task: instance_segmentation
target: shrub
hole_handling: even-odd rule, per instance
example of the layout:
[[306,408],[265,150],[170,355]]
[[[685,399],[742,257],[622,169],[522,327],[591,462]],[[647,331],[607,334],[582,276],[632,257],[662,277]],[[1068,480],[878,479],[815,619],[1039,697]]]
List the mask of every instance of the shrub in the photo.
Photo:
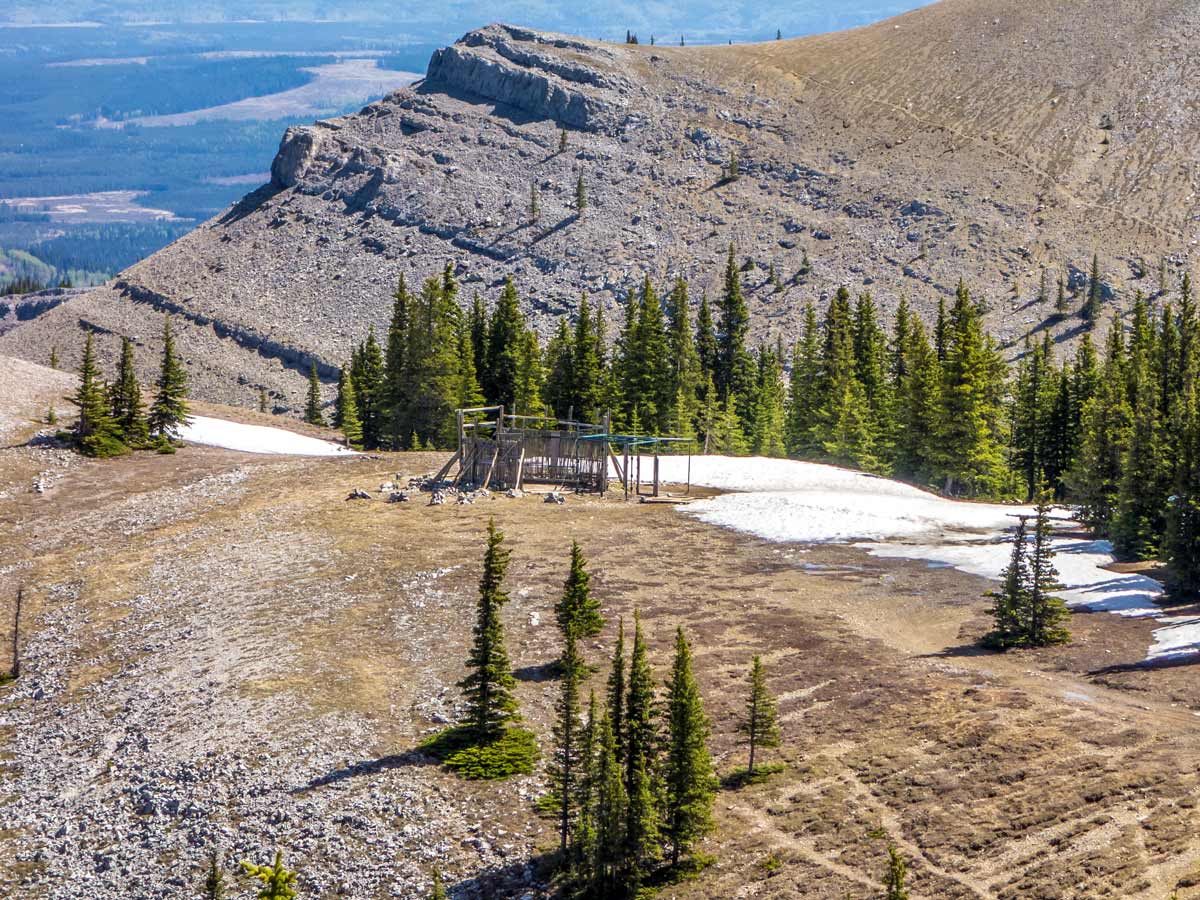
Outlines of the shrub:
[[539,753],[535,736],[530,730],[509,726],[497,737],[489,741],[478,741],[474,730],[468,726],[458,725],[440,732],[421,744],[419,749],[437,759],[462,777],[473,780],[489,780],[503,778],[518,774],[532,775]]

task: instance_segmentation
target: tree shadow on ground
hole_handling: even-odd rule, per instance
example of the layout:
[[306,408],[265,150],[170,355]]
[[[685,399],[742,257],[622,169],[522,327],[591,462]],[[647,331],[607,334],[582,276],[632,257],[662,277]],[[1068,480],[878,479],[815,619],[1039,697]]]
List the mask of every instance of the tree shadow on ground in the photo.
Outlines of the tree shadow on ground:
[[581,219],[579,213],[572,213],[566,216],[553,226],[533,237],[530,242],[532,244],[537,244]]
[[542,683],[557,679],[560,674],[560,667],[557,659],[550,662],[537,665],[526,666],[513,671],[513,675],[518,681],[532,683]]
[[277,194],[284,190],[271,181],[249,194],[248,194],[235,204],[218,220],[218,224],[223,225],[233,224],[250,215],[259,209]]
[[557,859],[557,853],[535,855],[524,861],[516,861],[500,866],[484,869],[472,877],[445,885],[448,897],[458,900],[503,900],[525,896],[560,896],[550,884]]
[[373,776],[392,769],[414,766],[431,766],[438,765],[438,761],[432,756],[420,750],[415,749],[370,760],[360,761],[332,771],[313,779],[305,785],[292,789],[291,793],[302,794],[323,787],[356,778]]

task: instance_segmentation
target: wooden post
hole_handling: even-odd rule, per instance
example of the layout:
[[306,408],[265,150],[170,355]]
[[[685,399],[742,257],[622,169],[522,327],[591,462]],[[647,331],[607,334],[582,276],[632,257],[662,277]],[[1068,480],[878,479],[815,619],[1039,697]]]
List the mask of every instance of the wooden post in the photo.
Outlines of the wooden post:
[[474,448],[468,451],[466,458],[462,459],[459,472],[453,481],[451,486],[457,488],[459,484],[463,479],[469,469],[473,469],[476,454]]
[[495,450],[484,481],[480,489],[485,490],[487,489],[490,483],[496,463],[500,453],[500,447],[498,443]]
[[461,454],[461,444],[460,449],[453,455],[436,475],[433,479],[434,483],[439,483],[444,479],[455,462],[460,460]]
[[522,446],[517,463],[516,476],[513,485],[514,489],[521,490],[521,487],[523,475],[523,465],[525,457],[525,448]]
[[13,628],[11,676],[15,681],[20,675],[20,630],[23,599],[23,586],[19,586],[16,599]]

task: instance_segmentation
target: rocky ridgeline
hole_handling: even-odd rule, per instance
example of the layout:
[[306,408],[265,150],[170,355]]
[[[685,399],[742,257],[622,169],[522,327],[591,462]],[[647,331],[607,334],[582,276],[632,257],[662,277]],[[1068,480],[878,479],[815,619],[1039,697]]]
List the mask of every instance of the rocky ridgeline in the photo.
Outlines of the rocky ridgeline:
[[[492,301],[506,275],[514,276],[524,305],[546,336],[586,291],[616,324],[625,293],[647,274],[660,283],[684,274],[698,303],[701,290],[716,291],[725,249],[733,241],[742,259],[755,339],[794,338],[805,302],[820,302],[839,285],[874,292],[886,310],[905,296],[929,316],[962,276],[991,307],[993,330],[1015,342],[1042,326],[1053,305],[1035,300],[1042,265],[1087,268],[1095,241],[1077,217],[1061,218],[1038,173],[1010,155],[974,143],[949,155],[945,131],[883,104],[864,110],[864,101],[792,76],[770,54],[803,51],[805,42],[726,48],[630,47],[490,25],[433,54],[425,79],[351,115],[287,130],[272,168],[272,182],[174,244],[123,273],[115,285],[63,304],[0,339],[0,351],[38,359],[85,323],[98,331],[102,352],[115,354],[118,335],[155,335],[163,311],[179,316],[179,337],[198,397],[251,405],[264,387],[279,410],[301,408],[308,366],[315,361],[331,395],[334,372],[371,325],[386,329],[392,289],[401,273],[415,283],[453,261],[467,302],[476,290]],[[1151,255],[1133,254],[1116,241],[1106,243],[1105,279],[1116,288],[1153,278]],[[583,177],[589,204],[582,216],[573,207],[576,180]],[[735,155],[741,177],[723,180],[723,169]],[[535,184],[542,208],[535,221],[528,200]],[[1078,322],[1056,326],[1070,335]]]

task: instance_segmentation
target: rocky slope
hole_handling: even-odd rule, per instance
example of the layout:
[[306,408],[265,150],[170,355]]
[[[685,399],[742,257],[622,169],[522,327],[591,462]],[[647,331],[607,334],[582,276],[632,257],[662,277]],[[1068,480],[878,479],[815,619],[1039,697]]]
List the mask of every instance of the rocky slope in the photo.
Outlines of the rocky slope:
[[[492,299],[509,273],[546,331],[588,291],[615,317],[624,292],[646,274],[661,282],[681,272],[699,289],[715,289],[725,248],[732,240],[745,261],[756,338],[792,338],[803,304],[842,285],[871,290],[890,308],[904,294],[928,314],[961,277],[990,303],[993,328],[1012,342],[1045,327],[1050,308],[1036,299],[1042,267],[1078,288],[1094,252],[1099,250],[1112,316],[1127,306],[1136,290],[1157,291],[1162,257],[1173,281],[1195,240],[1198,116],[1185,89],[1197,46],[1200,11],[1181,0],[946,1],[865,29],[805,39],[726,47],[655,47],[606,44],[493,24],[432,55],[426,79],[348,117],[288,130],[272,167],[272,181],[225,213],[98,290],[59,306],[0,338],[2,351],[42,359],[52,345],[75,347],[80,325],[95,327],[110,355],[118,333],[154,345],[164,310],[176,314],[198,395],[250,405],[265,385],[280,408],[299,408],[310,362],[328,379],[370,325],[385,328],[392,289],[400,273],[416,282],[453,261],[466,288]],[[582,217],[572,211],[575,182],[582,175],[590,202]],[[1061,339],[1078,335],[1082,323],[1071,318],[1053,327]],[[535,182],[541,195],[541,218],[530,221],[528,197]],[[723,183],[721,169],[735,153],[742,177]],[[777,291],[766,278],[772,264],[785,282]],[[559,129],[567,129],[567,149],[559,153]],[[801,275],[805,252],[813,271]]]

